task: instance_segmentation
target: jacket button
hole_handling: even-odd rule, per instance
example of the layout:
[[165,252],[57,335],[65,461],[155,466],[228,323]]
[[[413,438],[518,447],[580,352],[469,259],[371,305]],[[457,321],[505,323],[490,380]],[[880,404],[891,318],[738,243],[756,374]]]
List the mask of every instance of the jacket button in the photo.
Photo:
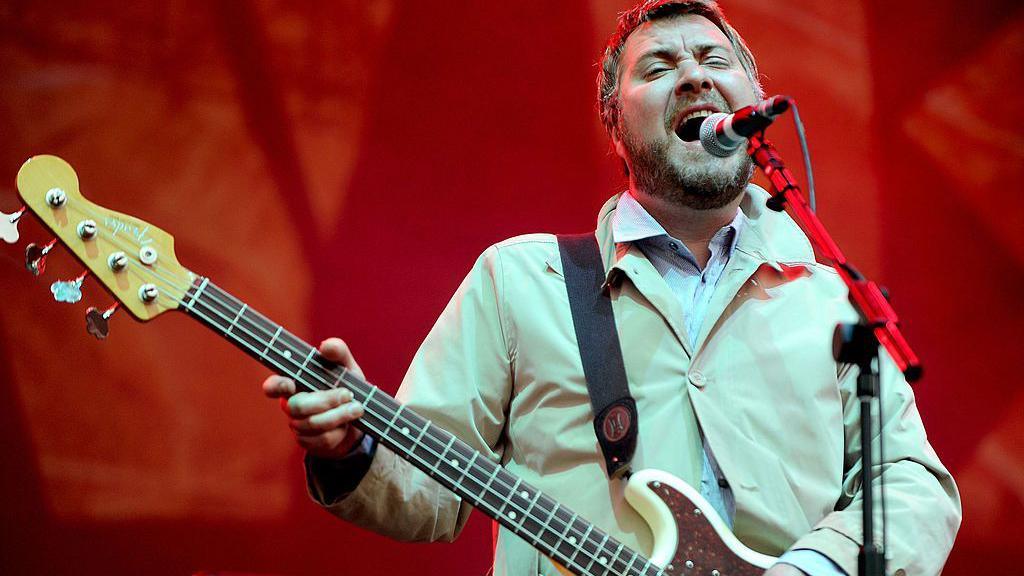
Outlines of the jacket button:
[[693,385],[699,388],[703,388],[705,386],[706,382],[705,376],[699,371],[690,372],[689,379]]

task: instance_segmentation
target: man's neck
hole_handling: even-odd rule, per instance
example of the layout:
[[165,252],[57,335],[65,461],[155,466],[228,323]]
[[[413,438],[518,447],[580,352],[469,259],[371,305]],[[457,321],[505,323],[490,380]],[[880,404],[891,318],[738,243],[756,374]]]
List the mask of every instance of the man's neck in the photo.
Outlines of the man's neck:
[[632,186],[630,192],[641,205],[665,230],[669,235],[683,242],[694,256],[701,269],[705,267],[711,256],[709,245],[714,235],[733,220],[744,195],[740,194],[727,205],[716,209],[698,210],[646,194]]

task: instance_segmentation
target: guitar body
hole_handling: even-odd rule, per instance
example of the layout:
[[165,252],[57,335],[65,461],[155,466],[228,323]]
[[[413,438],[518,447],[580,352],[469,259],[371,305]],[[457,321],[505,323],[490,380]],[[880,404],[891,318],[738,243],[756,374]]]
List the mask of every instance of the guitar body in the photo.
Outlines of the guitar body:
[[[662,568],[668,575],[684,575],[759,576],[776,561],[775,557],[756,552],[741,543],[700,493],[681,479],[663,471],[648,469],[632,474],[625,488],[625,500],[645,519],[653,534],[653,549],[648,556],[652,563]],[[574,574],[556,563],[556,569],[567,576]]]

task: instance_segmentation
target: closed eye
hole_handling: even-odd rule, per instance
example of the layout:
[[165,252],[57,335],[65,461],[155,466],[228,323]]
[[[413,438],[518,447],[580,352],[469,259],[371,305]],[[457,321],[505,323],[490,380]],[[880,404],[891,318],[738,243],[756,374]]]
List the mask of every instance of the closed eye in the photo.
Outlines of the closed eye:
[[661,66],[652,68],[645,72],[644,77],[646,79],[652,79],[665,73],[670,70],[668,67]]

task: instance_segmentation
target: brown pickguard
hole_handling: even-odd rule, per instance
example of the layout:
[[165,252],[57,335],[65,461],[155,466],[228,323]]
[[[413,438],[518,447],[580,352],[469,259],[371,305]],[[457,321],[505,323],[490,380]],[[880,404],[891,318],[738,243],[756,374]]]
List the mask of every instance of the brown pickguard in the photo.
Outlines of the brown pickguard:
[[666,484],[652,481],[648,486],[669,508],[672,512],[678,534],[678,546],[673,557],[670,567],[666,567],[666,573],[676,575],[711,575],[716,573],[722,576],[761,576],[764,572],[764,568],[758,567],[745,561],[735,554],[721,539],[702,511],[688,497]]

